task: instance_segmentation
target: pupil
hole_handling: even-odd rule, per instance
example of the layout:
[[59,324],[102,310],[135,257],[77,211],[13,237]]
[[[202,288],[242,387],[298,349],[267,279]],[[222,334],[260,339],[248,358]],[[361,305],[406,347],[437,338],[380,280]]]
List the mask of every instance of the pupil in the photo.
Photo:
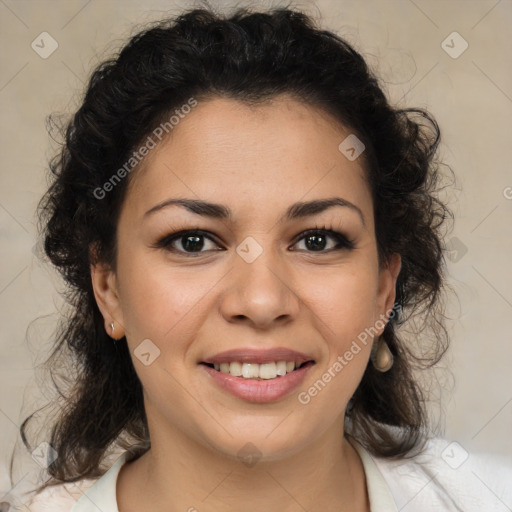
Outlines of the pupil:
[[[309,249],[316,250],[320,250],[325,248],[325,237],[324,235],[320,235],[316,234],[318,235],[311,235],[306,238],[306,245]],[[310,242],[313,240],[312,244]]]
[[201,250],[204,244],[204,241],[203,241],[201,236],[195,235],[190,235],[185,237],[184,236],[185,243],[182,244],[185,250],[190,251],[196,251]]

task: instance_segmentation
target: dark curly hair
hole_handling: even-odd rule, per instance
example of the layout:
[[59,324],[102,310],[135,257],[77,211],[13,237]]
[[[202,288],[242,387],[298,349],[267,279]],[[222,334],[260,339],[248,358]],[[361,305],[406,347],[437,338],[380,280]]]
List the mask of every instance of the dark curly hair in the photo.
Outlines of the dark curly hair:
[[[116,57],[99,65],[92,74],[82,104],[67,126],[63,148],[51,162],[52,182],[39,207],[46,254],[68,284],[66,296],[71,312],[61,323],[54,348],[47,362],[60,393],[61,410],[53,420],[48,441],[59,456],[48,468],[51,479],[44,486],[102,475],[102,463],[111,448],[149,447],[148,429],[143,404],[142,386],[136,374],[125,339],[113,344],[105,331],[91,283],[90,265],[101,260],[115,268],[117,220],[126,191],[137,169],[98,200],[98,192],[148,136],[169,114],[193,96],[197,101],[220,96],[254,104],[285,94],[330,114],[359,137],[366,146],[364,165],[373,199],[379,260],[382,264],[393,253],[401,254],[402,267],[397,281],[395,312],[382,334],[396,360],[390,371],[380,374],[370,363],[347,409],[346,431],[378,457],[406,456],[424,444],[428,422],[425,391],[417,382],[414,371],[437,364],[449,344],[443,320],[443,249],[441,228],[451,212],[437,196],[441,174],[435,156],[440,138],[438,124],[426,110],[392,108],[362,56],[339,36],[320,28],[304,13],[281,7],[263,13],[242,9],[228,15],[219,15],[207,9],[192,9],[174,19],[163,20],[135,35]],[[424,318],[419,329],[432,328],[430,352],[418,355],[400,329],[404,323],[417,325],[416,318]],[[55,381],[63,354],[72,362],[65,387]],[[21,425],[22,441],[30,448],[26,430],[33,413]]]

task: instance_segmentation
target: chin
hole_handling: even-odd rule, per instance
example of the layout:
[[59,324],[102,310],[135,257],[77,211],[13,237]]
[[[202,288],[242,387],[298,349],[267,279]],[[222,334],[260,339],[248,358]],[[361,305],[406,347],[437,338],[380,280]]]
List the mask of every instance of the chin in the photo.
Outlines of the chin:
[[[277,420],[273,417],[271,421],[253,421],[243,428],[226,425],[228,432],[232,433],[232,438],[222,429],[217,434],[222,435],[205,436],[210,447],[230,458],[235,458],[249,466],[259,462],[271,462],[285,459],[305,449],[313,440],[308,441],[308,436],[303,425],[300,429],[297,424],[297,429],[290,429],[290,425],[284,426],[285,422],[278,424],[283,419]],[[241,423],[246,424],[248,419],[246,416]]]

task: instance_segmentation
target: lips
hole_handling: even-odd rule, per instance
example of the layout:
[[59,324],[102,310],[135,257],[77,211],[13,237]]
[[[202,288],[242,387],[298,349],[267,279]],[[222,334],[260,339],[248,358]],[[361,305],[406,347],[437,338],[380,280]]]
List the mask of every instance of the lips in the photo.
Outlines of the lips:
[[300,385],[309,370],[316,363],[312,357],[303,353],[283,348],[276,348],[266,350],[238,349],[220,353],[207,358],[199,363],[217,387],[245,401],[262,403],[276,401],[285,397],[294,389]]

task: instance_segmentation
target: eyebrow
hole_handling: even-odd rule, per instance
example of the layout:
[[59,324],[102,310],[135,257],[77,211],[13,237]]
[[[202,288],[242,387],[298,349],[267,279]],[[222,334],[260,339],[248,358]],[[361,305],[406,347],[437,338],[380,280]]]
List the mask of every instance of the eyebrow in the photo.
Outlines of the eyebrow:
[[[177,205],[182,207],[195,214],[217,219],[232,220],[232,211],[226,206],[201,200],[181,198],[166,200],[156,205],[147,211],[143,216],[146,217],[170,206]],[[292,220],[306,217],[323,212],[332,207],[346,207],[356,212],[361,219],[364,226],[365,224],[365,218],[360,208],[349,201],[339,197],[314,200],[306,202],[297,202],[290,206],[280,220]]]

